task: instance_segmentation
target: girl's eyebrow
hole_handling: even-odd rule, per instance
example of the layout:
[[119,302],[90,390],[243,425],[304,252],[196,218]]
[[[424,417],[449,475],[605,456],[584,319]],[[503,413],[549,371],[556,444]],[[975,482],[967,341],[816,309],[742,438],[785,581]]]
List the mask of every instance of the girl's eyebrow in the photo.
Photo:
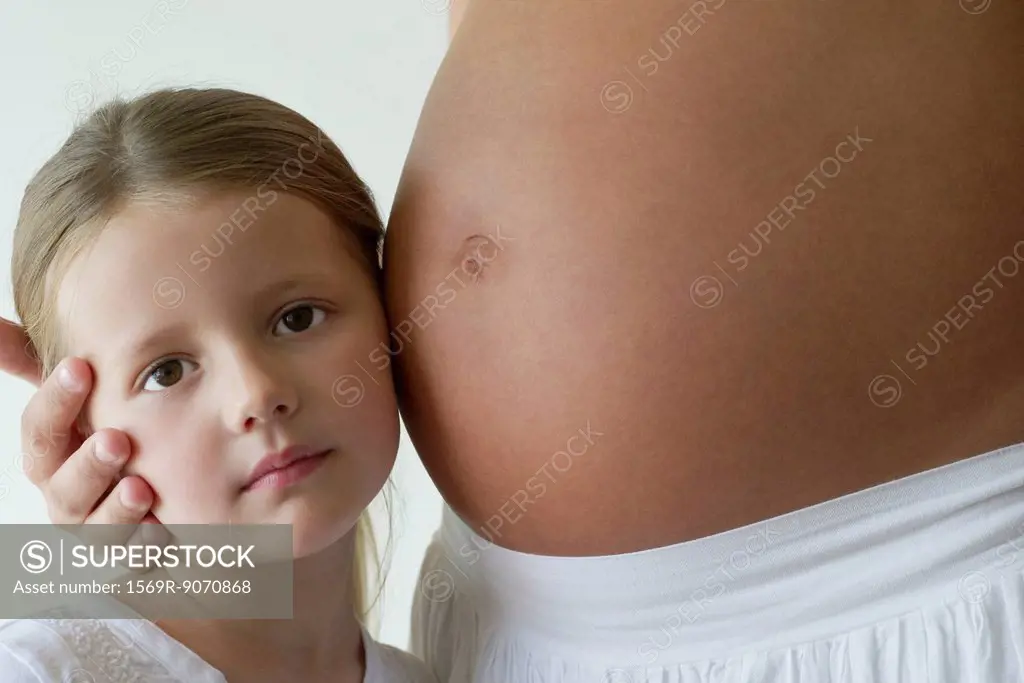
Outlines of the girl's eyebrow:
[[308,277],[305,278],[293,277],[282,280],[274,281],[264,286],[254,293],[254,297],[258,300],[279,296],[313,283],[315,279]]
[[288,277],[280,280],[272,281],[254,292],[253,297],[255,301],[261,302],[268,299],[281,298],[297,290],[334,286],[332,279],[324,274],[310,272],[296,276]]
[[158,348],[163,347],[175,339],[181,339],[189,327],[185,322],[178,322],[151,331],[147,330],[127,336],[124,342],[119,345],[113,345],[112,351],[115,353],[114,357],[119,360],[130,360],[153,352]]

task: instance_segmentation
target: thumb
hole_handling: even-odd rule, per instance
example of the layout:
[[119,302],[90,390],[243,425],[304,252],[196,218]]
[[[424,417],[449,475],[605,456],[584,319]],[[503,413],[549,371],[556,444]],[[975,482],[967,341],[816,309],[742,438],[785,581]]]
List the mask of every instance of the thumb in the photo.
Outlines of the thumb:
[[17,324],[0,317],[0,371],[20,378],[38,387],[41,382],[41,368],[30,340],[23,327]]

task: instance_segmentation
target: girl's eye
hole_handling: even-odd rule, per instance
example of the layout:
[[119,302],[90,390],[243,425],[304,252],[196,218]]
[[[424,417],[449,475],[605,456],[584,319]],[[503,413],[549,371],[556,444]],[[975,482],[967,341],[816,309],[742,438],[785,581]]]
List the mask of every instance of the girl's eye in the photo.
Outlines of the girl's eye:
[[157,366],[151,371],[147,373],[143,389],[143,391],[160,391],[168,388],[176,384],[187,374],[187,370],[186,366],[191,366],[195,367],[195,363],[181,359],[172,359],[164,362]]
[[280,319],[274,329],[275,334],[285,335],[302,332],[324,321],[327,313],[321,308],[307,304],[298,306],[286,312]]

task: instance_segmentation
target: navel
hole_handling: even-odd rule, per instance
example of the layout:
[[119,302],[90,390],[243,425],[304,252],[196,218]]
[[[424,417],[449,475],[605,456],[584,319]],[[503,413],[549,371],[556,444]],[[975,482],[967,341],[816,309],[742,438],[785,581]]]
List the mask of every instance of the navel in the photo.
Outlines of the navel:
[[497,260],[508,257],[508,243],[515,240],[502,231],[499,225],[491,234],[473,234],[466,238],[459,247],[456,253],[457,268],[469,281],[478,282]]

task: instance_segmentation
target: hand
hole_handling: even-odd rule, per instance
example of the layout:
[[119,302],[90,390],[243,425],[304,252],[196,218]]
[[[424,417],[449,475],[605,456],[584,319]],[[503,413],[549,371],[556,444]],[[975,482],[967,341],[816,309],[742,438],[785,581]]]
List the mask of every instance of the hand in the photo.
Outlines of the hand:
[[[23,466],[30,481],[42,491],[51,521],[56,525],[95,524],[133,525],[158,522],[149,512],[154,499],[153,491],[142,478],[131,476],[118,478],[130,455],[130,441],[125,433],[111,429],[100,430],[84,440],[74,425],[92,387],[92,371],[85,361],[75,358],[65,359],[45,381],[41,381],[39,364],[31,352],[30,342],[21,327],[0,318],[0,369],[40,386],[29,402],[22,416],[22,436]],[[128,537],[111,542],[128,542]]]
[[70,358],[64,360],[30,400],[22,418],[22,450],[29,455],[26,475],[43,493],[51,520],[56,525],[91,524],[137,524],[143,521],[153,501],[153,494],[149,486],[139,477],[118,478],[130,455],[130,442],[124,433],[111,429],[101,429],[83,441],[74,424],[92,387],[92,374],[88,364],[80,359]]

